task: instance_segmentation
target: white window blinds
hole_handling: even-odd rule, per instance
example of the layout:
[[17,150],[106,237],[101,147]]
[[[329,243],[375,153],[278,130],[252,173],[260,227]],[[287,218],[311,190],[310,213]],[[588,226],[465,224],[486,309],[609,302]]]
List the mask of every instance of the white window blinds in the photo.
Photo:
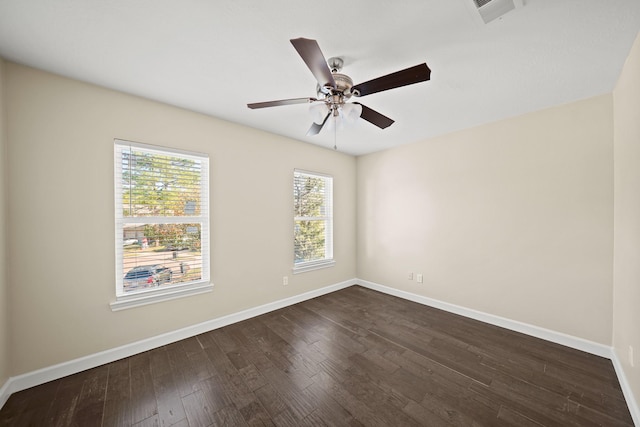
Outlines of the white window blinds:
[[295,170],[293,183],[294,203],[294,270],[333,263],[333,178],[327,175],[310,172]]
[[209,281],[209,176],[207,155],[150,146],[126,141],[115,140],[115,163],[116,273],[116,295],[120,296],[150,292],[161,292],[170,288],[183,287]]

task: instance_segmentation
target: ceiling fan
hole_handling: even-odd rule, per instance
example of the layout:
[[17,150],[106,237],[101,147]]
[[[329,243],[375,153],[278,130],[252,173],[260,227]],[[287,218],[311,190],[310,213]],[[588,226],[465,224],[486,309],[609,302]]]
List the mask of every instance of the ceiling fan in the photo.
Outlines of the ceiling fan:
[[313,123],[307,133],[308,136],[318,134],[327,122],[330,116],[336,118],[356,115],[382,129],[394,124],[393,120],[374,110],[358,102],[346,103],[352,96],[360,97],[383,91],[429,80],[431,71],[425,63],[354,85],[352,80],[349,76],[340,73],[344,61],[340,58],[330,58],[326,60],[316,40],[303,38],[290,39],[290,41],[314,76],[318,83],[316,90],[318,98],[311,97],[287,99],[247,104],[249,108],[254,109],[286,105],[309,103],[318,103],[320,108],[323,113],[317,121]]

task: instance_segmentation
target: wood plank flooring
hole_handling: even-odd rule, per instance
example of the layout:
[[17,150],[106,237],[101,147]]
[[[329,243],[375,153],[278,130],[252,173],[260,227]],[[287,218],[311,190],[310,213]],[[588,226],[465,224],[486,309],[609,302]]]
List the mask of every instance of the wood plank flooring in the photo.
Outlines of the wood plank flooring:
[[23,391],[13,394],[0,412],[0,426],[337,426],[634,426],[610,360],[599,357],[355,286]]

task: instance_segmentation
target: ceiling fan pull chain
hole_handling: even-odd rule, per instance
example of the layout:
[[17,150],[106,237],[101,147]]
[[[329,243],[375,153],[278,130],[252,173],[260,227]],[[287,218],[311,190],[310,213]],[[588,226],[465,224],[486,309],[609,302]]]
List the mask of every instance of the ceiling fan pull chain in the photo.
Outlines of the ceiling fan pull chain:
[[337,120],[337,116],[334,116],[334,150],[337,150],[337,124],[338,126]]

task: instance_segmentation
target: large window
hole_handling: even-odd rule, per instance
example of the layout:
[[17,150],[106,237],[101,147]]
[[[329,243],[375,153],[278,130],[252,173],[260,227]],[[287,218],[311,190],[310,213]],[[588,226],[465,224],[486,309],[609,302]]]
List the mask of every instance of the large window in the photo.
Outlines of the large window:
[[208,156],[201,154],[161,148],[116,139],[115,146],[116,287],[116,302],[111,304],[114,310],[210,290],[209,267]]
[[293,183],[294,203],[294,272],[301,272],[333,265],[333,215],[332,200],[333,180],[331,176],[298,170],[295,170]]

